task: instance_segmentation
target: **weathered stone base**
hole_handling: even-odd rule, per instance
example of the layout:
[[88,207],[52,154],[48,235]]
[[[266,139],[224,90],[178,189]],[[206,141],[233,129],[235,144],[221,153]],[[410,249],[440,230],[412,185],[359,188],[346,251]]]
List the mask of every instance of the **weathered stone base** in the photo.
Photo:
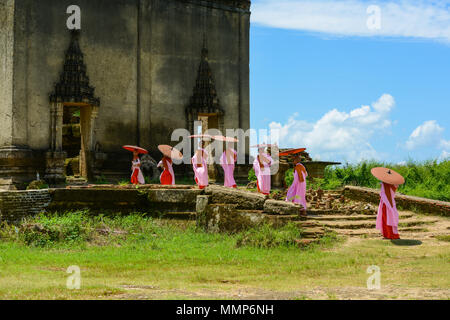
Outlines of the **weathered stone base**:
[[211,186],[205,189],[205,195],[198,195],[196,200],[197,226],[208,232],[217,232],[234,233],[263,224],[269,224],[275,227],[279,227],[291,221],[298,221],[303,220],[301,213],[302,206],[297,204],[289,203],[284,201],[272,200],[267,199],[267,197],[260,194],[216,186]]
[[290,202],[278,200],[267,200],[264,204],[264,212],[267,213],[271,214],[292,215],[301,215],[303,210],[305,216],[307,214],[306,213],[302,205]]
[[67,156],[67,153],[63,151],[58,152],[54,151],[50,151],[45,153],[46,161],[46,170],[44,179],[49,183],[56,185],[61,184],[65,182],[66,178],[64,174],[65,160]]
[[69,210],[73,210],[88,209],[94,212],[108,211],[123,212],[158,212],[162,213],[167,212],[191,212],[195,211],[197,195],[203,194],[203,190],[190,188],[180,189],[142,188],[131,188],[127,189],[109,186],[105,187],[99,186],[99,188],[93,187],[88,188],[84,187],[79,187],[67,189],[50,189],[52,200],[49,206],[48,210],[61,212]]
[[41,152],[32,150],[26,147],[10,146],[0,147],[0,189],[6,190],[25,189],[27,183],[35,179],[38,171],[42,178],[44,169],[43,166],[43,157]]
[[209,186],[205,189],[205,193],[212,196],[210,201],[213,203],[232,203],[236,204],[238,209],[242,209],[263,210],[264,206],[267,196],[258,193],[254,193],[246,191],[218,186]]

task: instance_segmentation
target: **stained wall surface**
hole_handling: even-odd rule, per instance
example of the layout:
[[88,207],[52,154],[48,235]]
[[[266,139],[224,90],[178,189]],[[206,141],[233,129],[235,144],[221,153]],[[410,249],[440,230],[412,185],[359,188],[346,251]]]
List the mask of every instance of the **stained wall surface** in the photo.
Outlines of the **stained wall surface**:
[[76,3],[81,9],[81,29],[80,44],[91,85],[95,87],[95,95],[102,100],[96,126],[96,139],[104,152],[115,152],[124,144],[136,144],[154,150],[158,144],[169,143],[172,130],[186,127],[185,110],[194,87],[204,36],[209,50],[209,59],[221,105],[225,112],[225,128],[249,128],[249,11],[227,6],[230,1],[147,0],[15,0],[0,0],[0,79],[0,146],[15,144],[25,145],[34,150],[45,150],[49,149],[50,125],[49,96],[62,70],[64,55],[70,40],[70,34],[66,27],[67,7]]

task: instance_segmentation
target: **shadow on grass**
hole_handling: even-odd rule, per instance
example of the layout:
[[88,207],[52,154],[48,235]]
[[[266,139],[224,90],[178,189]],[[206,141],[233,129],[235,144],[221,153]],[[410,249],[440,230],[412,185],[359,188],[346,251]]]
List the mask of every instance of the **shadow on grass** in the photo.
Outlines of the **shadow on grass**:
[[421,243],[423,242],[419,240],[407,239],[394,239],[396,240],[391,240],[391,244],[392,243],[399,246],[415,246],[423,244]]

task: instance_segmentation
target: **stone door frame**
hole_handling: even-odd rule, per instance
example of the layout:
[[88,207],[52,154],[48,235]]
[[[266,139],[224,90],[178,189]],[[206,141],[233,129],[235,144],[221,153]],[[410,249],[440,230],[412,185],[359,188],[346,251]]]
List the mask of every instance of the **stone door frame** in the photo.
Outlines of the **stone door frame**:
[[75,106],[80,108],[80,121],[81,139],[80,162],[80,175],[87,179],[92,178],[93,156],[96,141],[95,136],[95,122],[98,115],[98,107],[85,103],[63,102],[52,102],[50,108],[51,119],[50,124],[50,149],[47,153],[46,157],[47,163],[46,178],[51,183],[57,183],[65,180],[64,171],[65,160],[67,156],[62,147],[63,123],[63,115],[64,107],[71,106]]

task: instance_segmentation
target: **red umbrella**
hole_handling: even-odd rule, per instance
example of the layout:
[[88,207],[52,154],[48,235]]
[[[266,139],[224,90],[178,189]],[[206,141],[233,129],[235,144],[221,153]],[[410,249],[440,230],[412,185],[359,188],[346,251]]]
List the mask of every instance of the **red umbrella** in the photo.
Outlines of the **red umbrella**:
[[293,154],[297,154],[302,152],[306,150],[306,148],[300,148],[298,149],[293,149],[289,150],[279,153],[279,156],[285,156]]
[[123,146],[123,148],[127,150],[132,152],[136,151],[140,154],[147,154],[148,152],[147,150],[137,146],[127,145]]
[[238,139],[233,137],[229,137],[217,135],[218,136],[212,136],[212,138],[219,141],[230,142],[236,142],[240,141]]

